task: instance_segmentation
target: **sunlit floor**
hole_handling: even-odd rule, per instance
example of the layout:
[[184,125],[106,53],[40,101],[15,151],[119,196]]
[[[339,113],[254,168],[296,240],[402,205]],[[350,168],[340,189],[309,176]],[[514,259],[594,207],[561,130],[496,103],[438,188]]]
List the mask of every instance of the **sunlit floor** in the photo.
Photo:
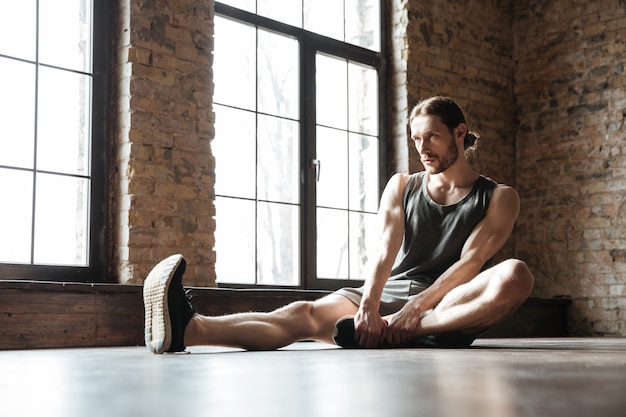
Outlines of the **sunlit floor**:
[[591,339],[484,339],[476,341],[470,350],[405,349],[387,350],[343,350],[324,344],[308,342],[294,344],[278,352],[249,352],[219,348],[189,348],[190,354],[152,355],[144,347],[8,351],[0,351],[0,416],[92,417],[105,416],[185,416],[265,416],[272,417],[343,416],[410,417],[447,416],[463,417],[552,416],[626,416],[626,339],[595,338]]

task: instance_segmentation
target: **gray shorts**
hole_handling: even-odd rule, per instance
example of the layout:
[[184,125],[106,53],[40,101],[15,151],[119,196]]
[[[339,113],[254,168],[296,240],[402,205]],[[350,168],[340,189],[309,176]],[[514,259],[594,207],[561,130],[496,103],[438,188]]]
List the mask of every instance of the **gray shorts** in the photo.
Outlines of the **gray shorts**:
[[[408,301],[410,296],[417,294],[425,290],[427,286],[411,280],[391,280],[386,283],[381,296],[379,313],[383,316],[395,313],[401,309]],[[364,286],[357,288],[343,288],[334,292],[347,298],[359,307],[364,291]]]

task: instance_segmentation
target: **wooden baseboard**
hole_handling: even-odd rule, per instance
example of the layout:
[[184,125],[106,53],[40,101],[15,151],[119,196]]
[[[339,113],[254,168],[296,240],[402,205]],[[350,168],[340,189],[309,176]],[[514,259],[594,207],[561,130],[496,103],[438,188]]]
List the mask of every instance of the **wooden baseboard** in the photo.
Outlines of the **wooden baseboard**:
[[[11,281],[0,281],[0,350],[18,349],[88,347],[125,346],[142,345],[144,320],[142,287],[137,285],[92,284]],[[297,300],[314,300],[325,295],[325,291],[250,289],[194,288],[194,304],[201,314],[218,315],[249,311],[269,311]],[[486,333],[485,337],[558,337],[567,335],[565,300],[546,300],[530,299],[508,320]]]
[[530,298],[512,315],[504,321],[481,334],[481,338],[524,338],[547,337],[564,337],[568,336],[568,325],[567,312],[568,308],[571,303],[570,299],[550,299]]

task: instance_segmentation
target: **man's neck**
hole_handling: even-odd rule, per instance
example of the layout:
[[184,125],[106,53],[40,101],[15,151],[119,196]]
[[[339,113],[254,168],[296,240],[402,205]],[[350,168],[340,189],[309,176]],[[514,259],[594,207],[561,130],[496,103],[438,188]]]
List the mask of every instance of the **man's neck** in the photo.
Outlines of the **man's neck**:
[[437,174],[428,174],[427,188],[431,198],[438,203],[444,205],[454,204],[462,199],[470,192],[479,176],[471,167],[464,157],[460,157],[457,161],[445,170]]

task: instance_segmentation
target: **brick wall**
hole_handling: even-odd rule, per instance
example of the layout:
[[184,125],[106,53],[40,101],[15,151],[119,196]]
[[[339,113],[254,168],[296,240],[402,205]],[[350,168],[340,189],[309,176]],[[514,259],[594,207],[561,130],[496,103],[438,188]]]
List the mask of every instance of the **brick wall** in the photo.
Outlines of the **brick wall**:
[[[515,185],[515,142],[514,129],[515,115],[513,89],[513,69],[512,14],[507,2],[496,0],[459,2],[452,0],[430,2],[414,1],[392,1],[390,7],[391,58],[391,108],[399,113],[390,121],[396,154],[391,168],[403,172],[415,172],[423,169],[413,145],[407,139],[406,121],[411,108],[421,99],[436,95],[445,95],[454,98],[464,110],[470,127],[481,135],[478,148],[472,162],[474,168],[497,181],[511,185]],[[508,257],[513,255],[513,238],[499,256]]]
[[389,138],[388,151],[389,149],[388,161],[391,173],[396,172],[409,172],[409,160],[410,156],[407,121],[411,108],[408,97],[407,81],[408,77],[407,68],[407,59],[410,52],[406,33],[409,22],[407,0],[388,1],[388,31],[390,39],[387,44],[389,49],[388,84],[388,113],[390,118],[388,122]]
[[[417,100],[436,94],[451,95],[464,107],[471,126],[483,136],[473,166],[496,180],[517,186],[522,199],[522,212],[514,235],[502,255],[515,255],[527,261],[536,275],[535,297],[573,297],[570,321],[573,335],[611,334],[625,336],[626,283],[626,148],[625,144],[626,90],[623,65],[626,37],[626,7],[618,0],[556,2],[485,0],[423,2],[415,0],[388,0],[391,39],[390,86],[390,127],[392,171],[413,172],[422,169],[406,137],[406,117]],[[213,162],[210,147],[213,131],[211,58],[212,2],[193,0],[121,0],[117,75],[117,121],[115,131],[112,200],[112,272],[121,282],[140,283],[156,260],[174,252],[181,252],[191,261],[186,283],[199,286],[214,284]]]
[[212,112],[212,75],[210,69],[212,54],[213,5],[200,0],[124,0],[119,2],[118,54],[116,70],[117,102],[113,171],[115,179],[112,191],[112,272],[122,283],[141,283],[156,261],[172,253],[183,253],[190,263],[185,282],[196,285],[211,285],[215,282],[214,263],[214,162],[209,144],[214,135],[214,116]]
[[[435,2],[411,1],[406,4],[406,34],[395,32],[394,49],[401,50],[402,54],[394,53],[394,63],[406,58],[406,67],[406,109],[410,110],[419,100],[434,95],[446,95],[454,98],[464,109],[471,129],[475,130],[482,136],[473,164],[476,169],[487,174],[497,181],[514,184],[514,116],[512,50],[511,11],[498,0],[458,2],[451,0]],[[415,150],[410,146],[408,171],[413,172],[422,168]],[[406,124],[407,112],[402,116]],[[396,11],[395,15],[403,16]]]
[[569,296],[573,298],[570,321],[571,332],[576,335],[626,335],[626,125],[626,77],[624,73],[624,61],[626,57],[626,6],[622,0],[595,1],[515,2],[515,57],[516,79],[515,90],[519,121],[517,132],[517,180],[522,199],[522,216],[519,221],[516,243],[519,256],[527,260],[536,275],[536,294],[543,297]]

